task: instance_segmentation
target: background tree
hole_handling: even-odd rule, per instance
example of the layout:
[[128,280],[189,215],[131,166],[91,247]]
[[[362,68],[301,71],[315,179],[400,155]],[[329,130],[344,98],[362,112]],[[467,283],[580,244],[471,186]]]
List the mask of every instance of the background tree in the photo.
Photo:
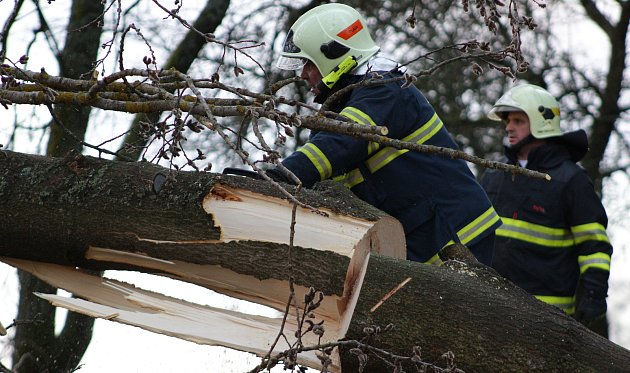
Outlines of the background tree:
[[[55,336],[55,311],[53,306],[35,297],[34,292],[55,292],[54,288],[26,272],[18,271],[20,290],[20,298],[17,318],[23,320],[37,320],[36,322],[17,325],[13,341],[14,345],[13,358],[15,370],[24,372],[47,371],[68,371],[77,366],[91,339],[94,319],[81,314],[69,313],[60,334]],[[64,48],[56,54],[60,75],[76,79],[84,77],[92,71],[98,54],[104,7],[103,3],[86,0],[78,0],[73,2],[68,24]],[[81,107],[55,106],[54,115],[58,118],[63,118],[63,124],[53,120],[48,126],[50,133],[47,149],[47,156],[62,156],[72,149],[80,151],[80,142],[84,137],[91,111],[91,107]],[[41,9],[37,3],[36,7],[40,15],[40,31],[50,30]]]
[[[19,271],[20,297],[17,320],[35,320],[31,323],[17,324],[15,328],[13,358],[15,371],[25,372],[46,371],[69,371],[76,367],[88,346],[92,336],[93,318],[70,312],[59,335],[55,337],[55,308],[48,303],[35,296],[34,292],[55,293],[54,288],[28,273]],[[72,1],[71,10],[67,27],[64,48],[58,52],[56,47],[59,42],[51,31],[40,3],[35,2],[35,9],[39,15],[40,26],[37,32],[45,32],[59,65],[59,75],[75,79],[97,76],[99,64],[97,60],[105,14],[104,2],[85,0]],[[71,149],[81,153],[89,121],[91,106],[75,107],[55,104],[53,118],[47,127],[50,131],[46,153],[49,156],[65,156]],[[220,22],[230,1],[208,1],[192,27],[196,30],[188,32],[171,54],[164,67],[186,72],[206,42],[202,35],[212,32]],[[127,143],[136,143],[140,119],[135,119],[128,134]],[[139,147],[127,146],[121,150],[121,158],[126,159],[137,155],[129,152]],[[14,13],[17,17],[24,2],[15,3]],[[6,24],[7,32],[14,19],[9,19]],[[103,44],[104,48],[113,46],[111,42]],[[121,31],[114,29],[114,36]],[[5,33],[4,46],[8,40]],[[117,21],[122,21],[119,12]]]

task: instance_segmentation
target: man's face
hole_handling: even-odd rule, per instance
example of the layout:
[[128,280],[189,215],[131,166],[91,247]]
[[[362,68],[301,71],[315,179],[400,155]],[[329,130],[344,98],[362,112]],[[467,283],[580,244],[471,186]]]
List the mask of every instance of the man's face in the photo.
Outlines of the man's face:
[[310,87],[311,91],[316,95],[320,93],[317,88],[317,84],[321,81],[322,77],[319,71],[313,62],[309,60],[304,66],[300,75],[301,78],[307,81]]
[[531,134],[530,126],[530,122],[528,117],[523,111],[507,112],[507,116],[504,122],[508,141],[511,146],[516,144]]

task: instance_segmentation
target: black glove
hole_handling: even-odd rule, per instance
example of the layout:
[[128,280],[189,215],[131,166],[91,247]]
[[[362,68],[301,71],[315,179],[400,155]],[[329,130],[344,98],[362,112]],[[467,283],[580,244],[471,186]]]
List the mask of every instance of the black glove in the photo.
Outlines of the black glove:
[[605,271],[594,269],[590,269],[581,276],[576,296],[577,306],[575,316],[576,320],[587,326],[592,321],[606,314],[607,306],[606,299],[608,287],[608,279],[609,273]]
[[272,179],[277,182],[282,182],[287,183],[292,185],[296,185],[296,183],[290,178],[286,175],[280,169],[276,168],[272,168],[265,171],[267,175],[268,176]]
[[583,297],[577,307],[575,315],[575,319],[585,325],[588,326],[592,321],[605,315],[607,308],[606,298],[600,299],[592,298],[587,295]]
[[254,171],[237,168],[226,167],[223,171],[222,173],[225,174],[229,174],[233,175],[244,176],[255,179],[263,179],[261,175]]

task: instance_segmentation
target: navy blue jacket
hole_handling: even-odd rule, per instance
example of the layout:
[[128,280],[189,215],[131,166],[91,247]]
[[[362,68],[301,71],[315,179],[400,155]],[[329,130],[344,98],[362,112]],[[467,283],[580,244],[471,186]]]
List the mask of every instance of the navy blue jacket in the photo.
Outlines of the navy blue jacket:
[[[499,218],[486,195],[465,162],[427,153],[395,149],[350,136],[321,131],[312,133],[307,144],[281,162],[290,170],[308,187],[319,181],[331,178],[342,183],[361,199],[397,218],[402,224],[407,235],[408,259],[425,262],[434,257],[436,253],[448,243],[457,242],[470,245],[492,234],[500,224]],[[417,143],[457,149],[456,145],[435,111],[416,87],[402,88],[399,81],[380,85],[356,88],[348,95],[331,106],[331,110],[350,120],[361,124],[386,126],[389,131],[388,137]],[[421,230],[424,239],[411,242],[408,235]]]
[[[549,140],[545,144],[530,151],[526,168],[549,174],[552,181],[541,180],[496,170],[487,170],[482,179],[482,183],[504,224],[496,232],[495,256],[492,266],[502,275],[541,300],[559,307],[569,314],[575,313],[575,298],[578,280],[601,299],[605,300],[612,248],[606,233],[607,219],[605,211],[584,169],[575,163],[585,154],[587,145],[585,132],[577,131]],[[516,157],[509,150],[505,153],[508,157],[507,163],[516,164]],[[578,141],[564,141],[571,138]]]

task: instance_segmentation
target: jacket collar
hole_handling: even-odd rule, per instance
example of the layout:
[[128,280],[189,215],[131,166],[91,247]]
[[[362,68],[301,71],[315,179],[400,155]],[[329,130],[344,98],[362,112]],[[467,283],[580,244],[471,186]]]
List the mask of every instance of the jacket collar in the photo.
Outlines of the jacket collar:
[[[588,140],[584,129],[571,132],[565,133],[563,135],[546,139],[545,144],[535,148],[530,151],[528,157],[528,168],[536,168],[547,169],[552,168],[567,160],[574,162],[580,161],[586,154],[588,150]],[[505,154],[511,164],[516,164],[517,160],[516,152],[508,147],[505,147]]]

